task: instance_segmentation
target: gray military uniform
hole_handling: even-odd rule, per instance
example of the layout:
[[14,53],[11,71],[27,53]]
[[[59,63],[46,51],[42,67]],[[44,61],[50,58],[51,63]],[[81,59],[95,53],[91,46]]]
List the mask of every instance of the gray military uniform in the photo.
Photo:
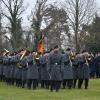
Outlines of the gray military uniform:
[[7,59],[7,65],[6,69],[7,67],[6,74],[6,78],[10,79],[11,77],[12,79],[12,67],[13,69],[11,62],[12,64],[12,61],[11,56],[8,56]]
[[50,69],[51,80],[60,81],[62,80],[62,54],[58,52],[59,53],[51,53],[49,56],[49,62],[50,64],[49,63]]
[[21,79],[22,77],[22,69],[20,65],[17,63],[20,63],[20,55],[18,53],[15,57],[15,64],[16,62],[15,71],[15,76],[14,74],[15,78],[16,79]]
[[3,76],[6,77],[7,75],[7,66],[8,60],[7,56],[4,56],[3,59]]
[[38,79],[39,74],[38,73],[38,68],[34,61],[33,60],[33,56],[30,54],[27,58],[28,66],[27,79]]
[[27,79],[27,70],[28,72],[27,65],[27,59],[25,58],[23,58],[22,62],[21,60],[22,72],[22,81],[26,81]]
[[13,80],[14,79],[15,69],[15,56],[12,56],[11,59],[11,67],[10,76]]
[[63,74],[62,72],[63,76],[62,74],[64,80],[67,79],[73,79],[73,71],[72,67],[70,63],[69,56],[68,54],[64,54],[63,57]]
[[87,67],[86,61],[84,57],[84,56],[80,57],[78,59],[78,78],[81,79],[88,79],[90,75],[90,70],[88,65]]
[[0,56],[0,74],[1,78],[3,74],[3,58],[4,57]]
[[40,58],[40,72],[41,80],[49,80],[50,78],[48,70],[48,56],[44,56]]
[[79,72],[78,65],[78,61],[76,57],[75,60],[74,58],[72,62],[73,64],[73,79],[77,80],[78,78],[79,80],[78,70]]

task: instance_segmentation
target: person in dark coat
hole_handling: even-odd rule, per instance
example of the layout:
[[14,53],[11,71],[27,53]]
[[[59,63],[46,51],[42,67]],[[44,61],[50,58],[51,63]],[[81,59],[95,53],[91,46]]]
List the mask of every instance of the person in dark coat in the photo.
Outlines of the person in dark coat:
[[63,56],[63,88],[66,88],[66,82],[67,84],[68,89],[71,89],[73,84],[73,71],[72,67],[71,54],[71,49],[69,47],[66,51],[66,52]]
[[40,69],[41,83],[41,87],[43,88],[46,87],[44,88],[49,89],[49,82],[50,78],[48,70],[48,52],[45,52],[43,56],[41,57],[40,58]]
[[4,80],[3,79],[3,56],[4,55],[0,54],[0,81]]
[[8,80],[7,76],[8,74],[8,69],[7,71],[8,67],[8,62],[9,60],[7,55],[5,55],[3,59],[3,73],[4,81],[7,82]]
[[56,93],[60,88],[60,87],[62,79],[62,57],[63,57],[61,53],[59,52],[59,48],[60,47],[56,46],[55,45],[54,50],[51,54],[50,52],[49,59],[49,66],[51,67],[49,67],[51,78],[51,88],[50,86],[51,91],[56,90]]
[[[75,88],[78,80],[80,78],[78,77],[78,60],[76,56],[72,61],[72,64],[73,64],[73,87]],[[76,55],[77,56],[77,55]]]
[[27,60],[27,56],[26,56],[22,59],[21,63],[22,69],[22,88],[24,88],[27,81],[27,73],[28,69]]
[[95,77],[95,73],[94,60],[94,56],[95,55],[91,54],[90,55],[87,60],[88,60],[89,65],[90,69],[90,78],[94,78]]
[[15,58],[14,53],[11,57],[11,66],[10,75],[11,83],[9,84],[14,85],[14,80],[15,82],[14,78],[15,68],[14,56]]
[[28,89],[31,89],[31,85],[33,84],[33,89],[36,89],[37,88],[38,74],[38,68],[35,61],[35,52],[32,52],[32,54],[31,52],[27,58],[28,66],[27,78],[28,82],[27,85]]
[[6,64],[6,56],[3,56],[3,74],[2,72],[3,81],[5,81],[5,79],[6,81],[5,76]]
[[14,76],[16,81],[16,85],[17,87],[21,87],[22,83],[21,81],[22,75],[22,68],[20,64],[20,59],[21,55],[20,54],[16,54],[15,57],[15,75]]
[[11,74],[12,70],[12,66],[11,62],[12,64],[12,59],[10,55],[7,57],[8,60],[6,73],[6,80],[8,81],[6,81],[8,85],[12,85],[11,84],[12,79],[11,81],[12,78],[12,74],[11,76],[12,72]]
[[78,61],[78,78],[79,76],[78,88],[81,89],[83,82],[84,80],[85,84],[84,82],[85,88],[86,90],[88,88],[88,84],[90,76],[90,73],[89,64],[87,60],[88,54],[88,52],[84,50],[82,53],[83,54],[80,54]]
[[7,76],[6,74],[7,80],[7,84],[12,85],[14,85],[14,71],[13,60],[14,58],[12,54],[11,53],[8,57],[8,62],[7,66],[8,64],[7,69]]
[[40,53],[35,53],[35,62],[38,69],[38,79],[37,86],[38,86],[40,82],[41,84],[41,66],[40,61],[40,57],[42,57],[42,54]]
[[22,69],[20,65],[17,65],[16,70],[15,74],[16,72],[16,77],[15,75],[16,79],[16,85],[17,87],[21,87],[22,85],[22,80],[21,82],[22,74]]
[[96,70],[96,78],[100,78],[100,53],[98,53],[97,57],[95,57],[93,64]]

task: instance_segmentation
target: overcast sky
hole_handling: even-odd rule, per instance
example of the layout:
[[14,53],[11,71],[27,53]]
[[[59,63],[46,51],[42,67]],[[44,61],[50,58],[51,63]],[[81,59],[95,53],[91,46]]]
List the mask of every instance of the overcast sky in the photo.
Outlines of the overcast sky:
[[[27,9],[22,16],[23,18],[23,26],[31,27],[30,26],[30,21],[28,20],[28,16],[32,15],[31,14],[32,9],[33,9],[36,2],[36,0],[23,0],[25,1],[24,4],[24,5],[29,7]],[[96,0],[98,8],[100,8],[100,0]],[[48,1],[54,1],[52,2],[57,1],[58,1],[58,2],[62,0],[50,0]],[[30,17],[30,19],[31,19],[31,18]]]
[[100,7],[100,0],[96,0],[96,1]]
[[[30,22],[28,21],[27,16],[30,16],[32,8],[34,8],[34,4],[35,4],[36,0],[24,0],[25,1],[25,5],[28,5],[28,7],[27,10],[24,12],[24,14],[23,14],[23,23],[24,23],[24,25],[29,25]],[[97,3],[97,5],[100,8],[100,0],[96,0]],[[54,1],[54,0],[51,0],[51,1]],[[57,0],[57,1],[60,1],[60,0]],[[49,1],[50,1],[50,0]]]

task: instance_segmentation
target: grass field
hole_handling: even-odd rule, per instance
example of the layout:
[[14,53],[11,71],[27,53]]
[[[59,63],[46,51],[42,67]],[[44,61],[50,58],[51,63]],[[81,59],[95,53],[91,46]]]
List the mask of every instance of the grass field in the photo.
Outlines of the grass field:
[[58,93],[54,92],[50,92],[49,90],[42,89],[34,90],[36,91],[32,90],[23,89],[11,86],[8,86],[4,83],[0,83],[0,100],[100,100],[100,79],[96,80],[90,80],[89,87],[89,89],[88,90],[84,90],[84,87],[82,90],[74,89],[70,90],[66,89],[66,90],[61,89]]

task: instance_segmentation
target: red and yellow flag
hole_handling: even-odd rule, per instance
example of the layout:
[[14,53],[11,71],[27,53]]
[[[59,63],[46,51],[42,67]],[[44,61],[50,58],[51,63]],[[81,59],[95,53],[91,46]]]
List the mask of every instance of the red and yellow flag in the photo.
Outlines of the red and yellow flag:
[[40,39],[41,40],[39,40],[37,49],[39,53],[43,53],[44,51],[44,46],[43,42],[42,33]]

